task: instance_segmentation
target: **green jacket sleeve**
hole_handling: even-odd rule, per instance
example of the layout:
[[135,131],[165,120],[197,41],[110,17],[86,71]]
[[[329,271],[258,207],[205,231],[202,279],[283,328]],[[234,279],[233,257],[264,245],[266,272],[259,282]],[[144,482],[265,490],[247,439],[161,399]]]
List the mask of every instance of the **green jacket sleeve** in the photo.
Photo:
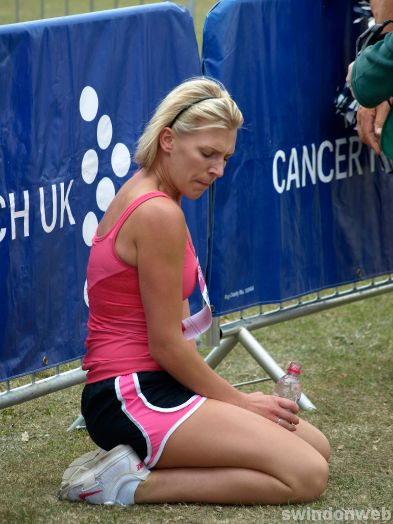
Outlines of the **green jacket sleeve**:
[[374,107],[393,95],[393,31],[385,36],[384,40],[366,48],[357,58],[354,63],[352,70],[351,86],[356,98],[361,105],[367,107]]

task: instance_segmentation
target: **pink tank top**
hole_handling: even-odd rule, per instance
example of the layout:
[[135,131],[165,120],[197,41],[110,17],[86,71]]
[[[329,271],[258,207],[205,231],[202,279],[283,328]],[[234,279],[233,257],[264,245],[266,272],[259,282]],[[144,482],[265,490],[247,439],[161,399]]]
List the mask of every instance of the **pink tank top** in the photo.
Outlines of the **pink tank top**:
[[[138,198],[130,204],[107,234],[94,237],[88,263],[87,276],[89,304],[88,335],[85,344],[87,352],[84,358],[82,368],[87,371],[87,383],[97,382],[108,378],[140,371],[150,371],[162,369],[149,353],[146,319],[140,294],[137,267],[129,265],[119,258],[115,250],[116,237],[125,221],[135,209],[149,199],[159,197],[170,198],[163,192],[150,192]],[[183,299],[188,298],[194,290],[197,280],[197,262],[194,249],[187,235],[183,274]]]

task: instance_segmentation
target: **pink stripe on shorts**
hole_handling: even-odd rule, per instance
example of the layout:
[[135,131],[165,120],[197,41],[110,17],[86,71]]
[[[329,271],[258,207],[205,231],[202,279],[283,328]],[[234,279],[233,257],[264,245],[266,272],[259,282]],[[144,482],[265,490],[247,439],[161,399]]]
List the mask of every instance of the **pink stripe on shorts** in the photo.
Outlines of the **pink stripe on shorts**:
[[121,404],[121,408],[131,422],[139,428],[146,442],[147,450],[147,455],[144,460],[147,467],[152,468],[156,465],[171,434],[190,416],[202,405],[206,398],[191,392],[185,393],[186,389],[179,384],[179,393],[172,388],[168,399],[164,383],[160,389],[160,384],[144,384],[143,373],[133,373],[128,375],[118,376],[115,380],[116,395]]

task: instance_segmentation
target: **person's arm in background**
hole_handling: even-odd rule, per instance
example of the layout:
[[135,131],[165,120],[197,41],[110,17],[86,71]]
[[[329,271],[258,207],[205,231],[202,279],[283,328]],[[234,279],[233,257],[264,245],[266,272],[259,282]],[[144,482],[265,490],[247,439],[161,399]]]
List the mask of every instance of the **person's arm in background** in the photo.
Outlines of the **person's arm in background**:
[[360,104],[366,107],[374,107],[393,96],[393,33],[390,33],[385,36],[384,40],[366,48],[356,59],[353,64],[350,79],[350,83],[353,93]]
[[[370,4],[374,19],[377,24],[382,23],[386,20],[390,20],[393,19],[393,0],[370,0]],[[393,30],[387,26],[383,32],[388,32]]]
[[[374,150],[377,155],[381,155],[380,143],[382,128],[385,121],[390,110],[389,104],[384,101],[379,104],[373,104],[374,107],[368,107],[360,106],[357,113],[357,129],[359,137],[363,143],[367,144]],[[370,2],[374,18],[376,23],[381,23],[386,20],[393,19],[393,0],[371,0]],[[348,80],[351,85],[352,76],[352,63],[349,69]],[[393,30],[393,23],[385,27],[384,32],[388,32]],[[355,96],[359,96],[359,93],[355,91],[357,89],[362,89],[362,85],[358,84],[355,88],[354,92]],[[392,77],[392,69],[390,69],[390,77]]]

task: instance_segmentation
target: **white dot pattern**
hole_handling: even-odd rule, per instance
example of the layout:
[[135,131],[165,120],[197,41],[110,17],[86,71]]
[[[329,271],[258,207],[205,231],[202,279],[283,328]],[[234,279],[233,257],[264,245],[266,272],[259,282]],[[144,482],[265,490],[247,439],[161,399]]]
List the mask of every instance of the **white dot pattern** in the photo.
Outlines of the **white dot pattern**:
[[82,91],[80,98],[79,107],[81,115],[84,120],[89,122],[93,120],[97,116],[99,102],[98,101],[98,96],[95,90],[91,86],[86,86]]
[[[91,122],[97,117],[99,108],[99,98],[95,89],[90,86],[85,86],[81,93],[79,103],[79,108],[82,119],[87,122]],[[122,178],[129,172],[131,165],[131,156],[128,148],[124,143],[118,142],[113,148],[111,155],[111,165],[113,172],[117,177]],[[115,185],[109,176],[105,176],[97,182],[96,193],[96,203],[99,210],[105,212],[108,208],[116,193]],[[97,153],[95,149],[88,149],[84,154],[81,165],[81,175],[85,183],[91,185],[96,179],[99,172],[100,161]],[[105,114],[99,117],[96,130],[98,147],[103,151],[107,150],[111,144],[113,137],[113,126],[112,121],[109,115]],[[94,211],[88,211],[84,219],[82,227],[82,236],[85,243],[90,248],[98,226],[98,219]],[[88,308],[89,305],[87,291],[87,282],[85,282],[83,292],[84,300]],[[108,164],[102,162],[103,167]]]
[[97,140],[99,147],[103,150],[107,149],[111,143],[113,131],[111,119],[108,115],[103,115],[99,120],[97,128]]
[[109,206],[115,195],[115,188],[113,183],[111,179],[107,177],[105,177],[98,183],[96,193],[96,198],[97,204],[100,210],[105,212]]
[[98,220],[94,212],[88,212],[85,217],[83,222],[82,231],[83,238],[87,246],[91,246],[94,235],[97,229],[98,224]]
[[112,168],[117,177],[124,177],[128,172],[130,168],[131,162],[131,158],[130,153],[126,145],[122,143],[117,143],[114,147],[112,154],[111,160]]
[[89,302],[87,288],[87,280],[85,280],[84,288],[83,293],[86,306],[89,307]]
[[95,150],[91,149],[86,152],[82,160],[82,177],[84,181],[88,184],[92,184],[97,176],[99,164],[98,156]]

